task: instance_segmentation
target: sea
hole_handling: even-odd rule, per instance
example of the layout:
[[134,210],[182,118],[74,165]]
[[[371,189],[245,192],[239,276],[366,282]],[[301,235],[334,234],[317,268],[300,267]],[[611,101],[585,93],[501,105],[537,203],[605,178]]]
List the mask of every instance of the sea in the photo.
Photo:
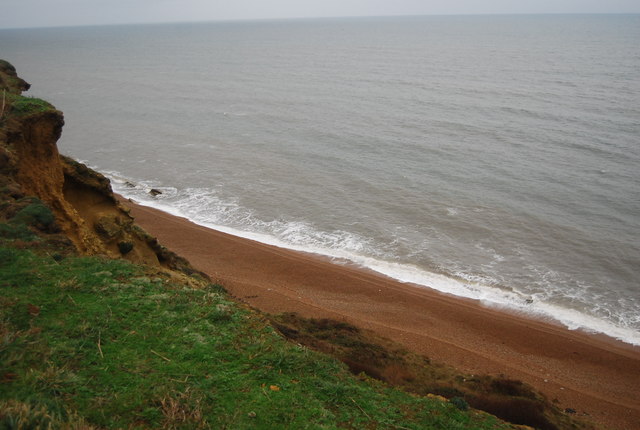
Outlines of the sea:
[[615,338],[632,345],[640,345],[640,15],[488,15],[303,19],[0,30],[0,57],[10,61],[33,87],[27,94],[48,100],[65,113],[65,124],[59,150],[108,175],[116,193],[216,229],[277,246],[324,255],[339,264],[356,264],[404,282],[479,301],[488,306]]

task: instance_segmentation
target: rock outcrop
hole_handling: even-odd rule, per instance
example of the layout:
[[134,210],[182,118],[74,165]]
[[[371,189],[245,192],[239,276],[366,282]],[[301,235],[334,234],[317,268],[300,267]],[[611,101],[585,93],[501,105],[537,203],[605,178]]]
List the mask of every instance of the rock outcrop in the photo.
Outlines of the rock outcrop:
[[104,255],[114,258],[125,258],[136,263],[161,266],[188,272],[194,272],[187,261],[164,248],[153,238],[136,225],[126,209],[121,205],[113,194],[109,180],[101,174],[74,160],[59,154],[57,146],[64,123],[63,113],[43,100],[22,96],[22,92],[30,88],[29,84],[17,76],[15,68],[5,60],[0,60],[0,89],[2,100],[0,115],[0,193],[3,203],[0,209],[0,221],[7,221],[24,207],[34,202],[28,197],[36,197],[50,209],[55,218],[55,227],[46,226],[44,233],[61,232],[69,239],[78,252],[89,255]]

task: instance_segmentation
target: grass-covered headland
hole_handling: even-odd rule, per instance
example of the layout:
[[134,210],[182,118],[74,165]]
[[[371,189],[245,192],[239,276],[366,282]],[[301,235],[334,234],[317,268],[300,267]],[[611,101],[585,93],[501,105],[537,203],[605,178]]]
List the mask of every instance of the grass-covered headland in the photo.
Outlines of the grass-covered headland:
[[492,416],[468,409],[464,404],[408,394],[370,379],[351,375],[343,363],[284,340],[261,316],[231,301],[221,287],[196,279],[174,279],[166,272],[137,266],[121,260],[63,255],[42,241],[2,240],[0,247],[0,428],[106,428],[337,428],[488,429],[509,427]]

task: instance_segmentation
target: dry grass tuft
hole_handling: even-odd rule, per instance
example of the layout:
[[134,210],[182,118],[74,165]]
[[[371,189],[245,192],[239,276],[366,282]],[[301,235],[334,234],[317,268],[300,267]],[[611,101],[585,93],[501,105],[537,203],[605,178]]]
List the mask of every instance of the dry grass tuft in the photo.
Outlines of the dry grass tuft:
[[73,413],[65,412],[61,414],[57,414],[50,411],[44,406],[40,405],[34,405],[13,400],[0,401],[0,428],[5,429],[51,429],[74,430],[92,430],[96,428],[90,425],[82,418]]
[[169,396],[163,397],[159,402],[164,419],[162,427],[168,429],[184,428],[186,426],[193,429],[203,429],[209,427],[203,415],[201,407],[202,398],[193,395],[188,389],[184,392],[176,392]]

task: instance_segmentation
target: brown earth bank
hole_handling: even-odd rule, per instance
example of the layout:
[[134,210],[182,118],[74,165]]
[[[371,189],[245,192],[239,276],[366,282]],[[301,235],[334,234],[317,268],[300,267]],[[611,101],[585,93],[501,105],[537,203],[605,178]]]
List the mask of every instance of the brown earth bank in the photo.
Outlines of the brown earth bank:
[[225,287],[237,298],[267,313],[295,312],[306,318],[331,318],[371,330],[437,362],[446,363],[468,374],[488,374],[521,380],[533,386],[558,406],[608,428],[633,430],[640,428],[640,349],[609,338],[566,329],[557,325],[486,307],[476,302],[442,294],[430,289],[399,282],[372,272],[317,256],[283,249],[212,230],[152,208],[144,207],[123,199],[137,223],[168,247]]

